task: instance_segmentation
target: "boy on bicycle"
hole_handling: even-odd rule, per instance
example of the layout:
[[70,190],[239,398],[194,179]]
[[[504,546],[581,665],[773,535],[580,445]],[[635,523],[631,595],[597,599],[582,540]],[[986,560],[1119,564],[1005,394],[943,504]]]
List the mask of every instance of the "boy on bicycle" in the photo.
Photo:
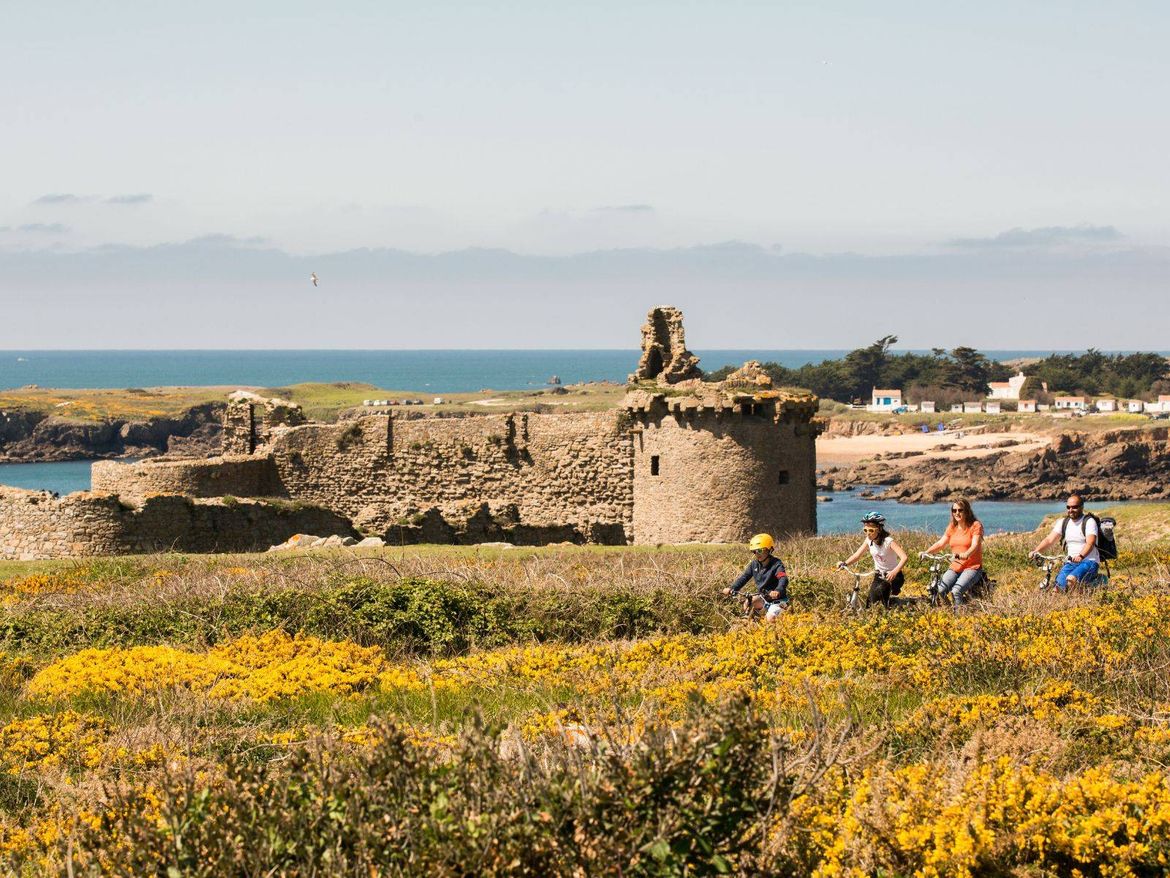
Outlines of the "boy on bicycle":
[[783,562],[773,555],[775,541],[769,534],[761,533],[752,537],[748,548],[754,557],[744,571],[731,585],[721,590],[724,595],[737,595],[749,580],[754,580],[757,586],[757,594],[751,596],[752,613],[763,610],[767,621],[775,621],[788,606],[788,579]]

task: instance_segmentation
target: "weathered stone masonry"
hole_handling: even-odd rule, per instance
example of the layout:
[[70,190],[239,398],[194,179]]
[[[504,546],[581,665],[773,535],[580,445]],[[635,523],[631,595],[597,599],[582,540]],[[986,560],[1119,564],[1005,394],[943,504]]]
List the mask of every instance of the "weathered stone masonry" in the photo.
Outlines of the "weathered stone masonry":
[[[658,375],[632,386],[622,407],[612,412],[558,414],[517,413],[463,417],[420,417],[399,413],[360,413],[334,424],[306,423],[296,405],[235,393],[224,414],[223,457],[207,459],[153,459],[131,464],[100,462],[93,466],[93,492],[55,499],[44,493],[8,491],[0,498],[0,556],[44,557],[156,550],[217,551],[265,548],[297,532],[378,534],[392,543],[508,541],[527,545],[558,541],[609,543],[737,542],[763,529],[777,534],[815,531],[815,398],[763,389],[723,388],[691,378],[670,382]],[[682,338],[681,317],[672,309],[654,309],[644,330],[644,350],[660,350],[691,374],[698,372]]]
[[323,509],[259,500],[198,500],[177,495],[153,496],[134,506],[113,495],[80,491],[57,499],[48,493],[0,486],[0,558],[29,560],[43,558],[131,554],[165,551],[204,552],[249,551],[284,540],[297,532],[355,535],[346,518]]
[[633,529],[636,543],[738,542],[763,529],[775,533],[816,532],[815,492],[808,489],[815,476],[816,400],[743,395],[727,400],[672,399],[659,396],[628,401],[634,420],[634,508]]

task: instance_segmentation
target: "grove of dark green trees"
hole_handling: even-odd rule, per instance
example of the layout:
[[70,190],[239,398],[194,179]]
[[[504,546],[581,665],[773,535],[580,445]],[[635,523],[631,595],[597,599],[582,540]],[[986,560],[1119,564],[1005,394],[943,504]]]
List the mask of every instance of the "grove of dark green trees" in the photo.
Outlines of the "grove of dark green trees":
[[[777,386],[805,387],[823,398],[845,401],[868,401],[873,387],[902,389],[911,403],[924,398],[977,398],[986,395],[989,382],[1006,380],[1015,370],[970,347],[958,347],[948,351],[936,347],[927,354],[890,352],[898,338],[891,335],[852,351],[842,358],[807,364],[794,369],[770,361],[762,365]],[[1083,354],[1054,354],[1023,367],[1022,371],[1029,376],[1022,395],[1026,398],[1040,396],[1043,381],[1052,392],[1111,394],[1122,398],[1150,396],[1170,378],[1170,364],[1164,356],[1154,353],[1107,354],[1091,349]],[[726,366],[705,376],[712,381],[725,379],[736,367]]]

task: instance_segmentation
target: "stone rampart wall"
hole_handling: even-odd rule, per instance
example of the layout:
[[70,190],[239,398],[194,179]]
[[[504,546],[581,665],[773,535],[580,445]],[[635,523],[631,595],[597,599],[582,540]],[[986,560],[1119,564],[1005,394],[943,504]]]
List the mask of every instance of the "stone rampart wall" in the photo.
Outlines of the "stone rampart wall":
[[484,504],[496,510],[507,506],[517,523],[540,528],[567,526],[576,529],[582,539],[625,543],[632,516],[632,446],[629,434],[619,429],[617,412],[564,415],[511,414],[464,418],[397,419],[384,415],[372,415],[335,425],[307,425],[288,430],[273,440],[272,455],[284,493],[343,512],[375,531],[410,520],[435,507],[447,518],[473,513]]
[[195,497],[285,497],[271,459],[263,456],[230,455],[216,458],[182,459],[149,459],[130,465],[112,461],[101,461],[93,463],[91,488],[95,492],[116,494],[133,503],[155,494],[182,494]]
[[278,502],[199,500],[177,496],[151,496],[140,506],[128,506],[114,496],[81,491],[58,499],[47,493],[0,487],[0,558],[11,560],[145,553],[164,551],[203,552],[251,551],[285,541],[295,533],[355,535],[347,520],[328,510]]

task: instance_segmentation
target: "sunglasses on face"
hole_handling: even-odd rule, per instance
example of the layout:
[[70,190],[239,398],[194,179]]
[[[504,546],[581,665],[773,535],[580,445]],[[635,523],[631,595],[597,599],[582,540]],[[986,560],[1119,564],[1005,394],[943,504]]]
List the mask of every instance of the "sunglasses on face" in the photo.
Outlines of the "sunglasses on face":
[[1080,504],[1075,504],[1077,505],[1068,505],[1067,504],[1066,509],[1071,510],[1076,510],[1082,508]]
[[958,508],[952,508],[951,511],[954,514],[958,514],[962,512],[962,510]]

